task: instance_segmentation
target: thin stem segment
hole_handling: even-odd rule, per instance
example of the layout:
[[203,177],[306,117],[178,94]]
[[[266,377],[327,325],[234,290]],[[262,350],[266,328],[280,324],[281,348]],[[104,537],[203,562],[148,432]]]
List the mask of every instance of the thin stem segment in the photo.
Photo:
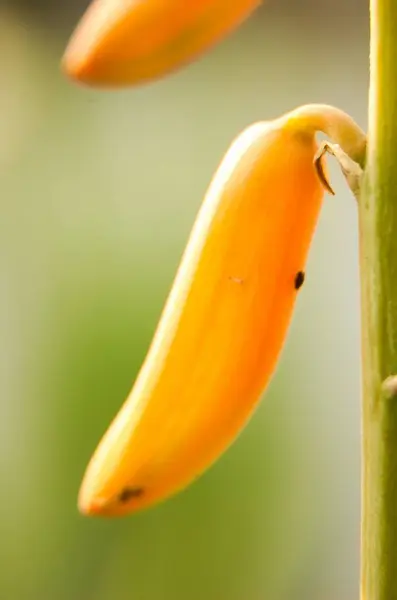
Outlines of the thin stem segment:
[[371,0],[371,60],[370,109],[367,163],[359,209],[360,233],[360,257],[362,306],[363,392],[363,469],[362,532],[362,600],[394,600],[397,595],[397,386],[390,385],[397,370],[397,118],[397,0]]
[[354,120],[345,112],[333,106],[324,104],[307,104],[299,107],[288,114],[288,122],[290,127],[296,126],[300,131],[304,130],[314,132],[320,131],[326,134],[331,141],[339,145],[346,154],[363,168],[365,164],[366,154],[366,135]]

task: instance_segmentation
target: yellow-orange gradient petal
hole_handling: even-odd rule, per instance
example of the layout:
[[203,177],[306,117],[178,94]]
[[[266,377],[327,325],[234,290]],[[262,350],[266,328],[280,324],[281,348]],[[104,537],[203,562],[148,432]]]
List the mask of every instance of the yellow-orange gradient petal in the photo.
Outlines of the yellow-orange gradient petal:
[[102,440],[88,467],[80,492],[79,507],[84,514],[120,515],[146,507],[167,497],[185,486],[205,470],[231,443],[250,417],[273,372],[285,339],[298,291],[303,283],[306,258],[322,202],[323,190],[313,164],[317,147],[314,134],[300,131],[295,122],[282,118],[275,121],[254,124],[242,133],[231,146],[212,181],[198,216],[149,352],[131,393]]
[[88,85],[113,87],[139,84],[149,80],[159,78],[193,60],[235,28],[260,4],[260,0],[94,0],[83,17],[66,50],[63,60],[63,68],[70,77]]

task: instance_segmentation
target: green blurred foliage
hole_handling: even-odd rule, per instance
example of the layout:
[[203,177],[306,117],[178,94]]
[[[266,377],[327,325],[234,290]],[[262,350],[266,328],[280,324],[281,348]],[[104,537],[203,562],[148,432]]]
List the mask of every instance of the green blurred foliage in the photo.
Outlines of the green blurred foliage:
[[1,407],[0,470],[2,493],[0,499],[0,597],[9,600],[179,600],[233,600],[346,599],[357,593],[359,390],[357,243],[355,207],[336,168],[331,171],[338,198],[326,201],[310,260],[308,277],[280,365],[264,401],[241,436],[219,462],[186,491],[157,507],[133,517],[109,521],[83,518],[76,511],[76,496],[85,466],[99,439],[129,391],[146,352],[198,208],[212,174],[233,137],[253,120],[273,117],[306,101],[324,101],[341,105],[365,125],[367,70],[366,7],[342,8],[335,14],[331,0],[324,2],[329,19],[324,26],[323,11],[305,12],[306,17],[271,5],[203,60],[166,80],[137,90],[111,93],[83,89],[67,81],[59,71],[59,60],[70,31],[48,28],[28,14],[0,8],[0,40],[3,48],[0,75],[0,183],[2,212],[0,246]]

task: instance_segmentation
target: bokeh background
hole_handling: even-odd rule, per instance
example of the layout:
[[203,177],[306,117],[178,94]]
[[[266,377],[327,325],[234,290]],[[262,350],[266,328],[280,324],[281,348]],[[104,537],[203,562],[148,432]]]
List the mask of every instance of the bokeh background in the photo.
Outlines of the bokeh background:
[[198,62],[167,79],[136,90],[100,92],[76,86],[60,73],[59,62],[68,38],[88,2],[80,0],[0,0],[0,411],[0,598],[11,600],[349,600],[358,596],[360,437],[359,285],[356,207],[335,164],[331,164],[332,183],[338,195],[326,198],[310,256],[306,279],[280,365],[262,404],[239,439],[217,464],[185,492],[152,510],[116,521],[81,518],[76,509],[76,495],[86,464],[99,439],[128,392],[146,352],[201,200],[211,177],[229,143],[243,127],[258,119],[272,118],[297,105],[315,101],[332,103],[350,112],[362,126],[366,126],[368,71],[368,9],[365,0],[269,0],[239,31]]

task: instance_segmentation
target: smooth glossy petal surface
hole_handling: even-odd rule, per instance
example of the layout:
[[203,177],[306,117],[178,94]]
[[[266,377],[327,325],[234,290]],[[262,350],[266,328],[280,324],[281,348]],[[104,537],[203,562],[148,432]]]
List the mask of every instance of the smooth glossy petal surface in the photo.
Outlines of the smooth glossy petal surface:
[[101,442],[89,465],[80,493],[79,504],[81,511],[87,514],[120,515],[146,507],[167,497],[185,486],[203,472],[232,442],[250,417],[272,375],[285,339],[298,291],[303,283],[306,258],[318,217],[323,195],[323,189],[312,162],[317,149],[314,135],[291,130],[283,119],[272,122],[255,124],[242,133],[232,145],[213,179],[198,216],[148,355],[130,395]]

